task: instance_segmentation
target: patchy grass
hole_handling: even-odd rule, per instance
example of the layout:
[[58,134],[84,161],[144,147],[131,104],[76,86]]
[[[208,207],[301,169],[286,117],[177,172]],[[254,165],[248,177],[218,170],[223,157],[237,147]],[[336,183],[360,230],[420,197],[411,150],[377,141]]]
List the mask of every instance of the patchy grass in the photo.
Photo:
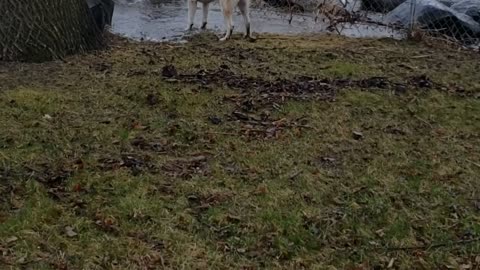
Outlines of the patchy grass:
[[0,268],[67,269],[141,269],[145,268],[220,269],[233,268],[382,269],[388,266],[398,269],[474,269],[480,267],[480,99],[479,55],[390,40],[367,40],[336,37],[290,37],[267,36],[254,43],[236,40],[220,44],[210,35],[195,37],[189,44],[141,44],[119,40],[106,52],[66,58],[64,62],[37,64],[1,64],[0,74]]

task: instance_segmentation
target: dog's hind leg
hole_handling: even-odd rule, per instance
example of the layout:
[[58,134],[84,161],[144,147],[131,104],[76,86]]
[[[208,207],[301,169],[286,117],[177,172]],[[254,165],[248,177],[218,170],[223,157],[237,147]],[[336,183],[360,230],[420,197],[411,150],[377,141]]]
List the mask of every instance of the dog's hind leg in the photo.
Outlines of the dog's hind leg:
[[197,7],[197,1],[195,0],[187,0],[188,2],[188,25],[186,29],[187,31],[192,30],[194,23],[193,23],[195,15],[195,14]]
[[209,2],[204,2],[203,5],[203,19],[201,29],[206,29],[208,15],[209,7]]
[[239,0],[238,5],[240,11],[243,16],[246,29],[245,31],[245,35],[244,37],[249,39],[252,38],[251,33],[251,27],[249,11],[249,0]]
[[234,28],[233,19],[233,14],[234,8],[233,1],[231,0],[221,0],[220,3],[221,3],[222,9],[224,16],[226,29],[226,33],[224,37],[219,40],[221,41],[225,41],[231,37]]

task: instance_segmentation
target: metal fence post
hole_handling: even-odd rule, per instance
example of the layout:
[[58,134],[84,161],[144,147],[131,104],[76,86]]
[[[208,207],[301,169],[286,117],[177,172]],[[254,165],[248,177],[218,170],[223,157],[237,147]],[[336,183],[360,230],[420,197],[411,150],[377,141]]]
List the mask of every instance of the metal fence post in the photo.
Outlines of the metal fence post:
[[413,34],[416,22],[415,19],[416,12],[416,8],[417,0],[410,0],[410,23],[408,31],[408,36],[411,37],[413,36]]

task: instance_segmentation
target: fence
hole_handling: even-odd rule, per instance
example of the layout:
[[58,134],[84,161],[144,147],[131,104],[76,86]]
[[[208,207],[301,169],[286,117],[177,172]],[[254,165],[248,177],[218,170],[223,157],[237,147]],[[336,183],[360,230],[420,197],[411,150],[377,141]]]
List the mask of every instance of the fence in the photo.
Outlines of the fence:
[[[369,35],[388,30],[392,31],[392,35],[418,37],[426,36],[445,39],[469,47],[478,47],[480,43],[480,0],[321,0],[316,9],[316,20],[321,20],[328,24],[328,29],[339,33],[357,30],[360,35]],[[369,31],[365,32],[369,26]]]

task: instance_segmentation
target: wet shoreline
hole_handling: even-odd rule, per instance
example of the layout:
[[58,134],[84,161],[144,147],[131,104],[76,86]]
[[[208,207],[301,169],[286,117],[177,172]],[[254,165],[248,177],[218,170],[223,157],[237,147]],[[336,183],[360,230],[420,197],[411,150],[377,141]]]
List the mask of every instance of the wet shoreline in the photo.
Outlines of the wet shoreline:
[[[187,7],[184,1],[160,0],[152,0],[148,1],[136,0],[137,1],[118,2],[115,8],[113,19],[112,32],[127,37],[138,40],[161,41],[184,41],[187,37],[200,32],[199,28],[201,19],[200,4],[195,19],[195,29],[189,33],[184,31],[187,21]],[[278,9],[253,7],[251,13],[253,29],[254,33],[261,34],[266,33],[273,34],[292,35],[326,33],[328,25],[320,21],[316,23],[313,13],[293,14],[293,18],[287,13]],[[340,34],[352,37],[384,37],[401,38],[402,35],[385,26],[365,25],[356,24],[351,26],[346,25]],[[217,2],[210,6],[207,30],[220,36],[223,31],[223,16]],[[236,12],[234,18],[236,32],[243,31],[244,24],[240,15]]]

